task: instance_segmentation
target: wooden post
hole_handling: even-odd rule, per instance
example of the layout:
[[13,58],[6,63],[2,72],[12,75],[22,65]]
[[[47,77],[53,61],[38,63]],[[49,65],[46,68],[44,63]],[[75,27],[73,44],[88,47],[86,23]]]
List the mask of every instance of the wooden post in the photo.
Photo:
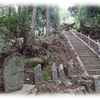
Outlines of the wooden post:
[[99,54],[100,52],[100,45],[99,40],[97,42],[98,46]]
[[88,46],[90,46],[90,38],[88,34]]
[[82,38],[82,34],[80,32],[81,36],[81,40]]

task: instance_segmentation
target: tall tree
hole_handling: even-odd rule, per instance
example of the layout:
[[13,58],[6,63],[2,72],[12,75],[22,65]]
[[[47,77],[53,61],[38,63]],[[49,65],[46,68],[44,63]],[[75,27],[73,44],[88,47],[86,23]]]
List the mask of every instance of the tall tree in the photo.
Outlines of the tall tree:
[[57,5],[57,23],[56,27],[57,25],[58,34],[60,34],[60,25],[59,14],[59,9]]
[[28,13],[28,5],[26,11],[26,15],[25,28],[24,38],[23,47],[24,52],[25,51],[27,46],[28,33],[28,17],[27,19]]
[[9,4],[8,11],[8,39],[11,38],[11,6]]
[[36,18],[37,6],[38,5],[34,5],[33,10],[32,21],[31,28],[32,26],[31,32],[31,36],[34,37],[34,30]]
[[18,8],[18,26],[17,33],[17,37],[19,37],[20,31],[20,23],[21,19],[20,21],[21,17],[20,19],[21,15],[20,16],[21,12],[21,5],[19,5]]
[[46,36],[48,37],[49,36],[50,26],[50,14],[49,5],[47,5],[46,8]]

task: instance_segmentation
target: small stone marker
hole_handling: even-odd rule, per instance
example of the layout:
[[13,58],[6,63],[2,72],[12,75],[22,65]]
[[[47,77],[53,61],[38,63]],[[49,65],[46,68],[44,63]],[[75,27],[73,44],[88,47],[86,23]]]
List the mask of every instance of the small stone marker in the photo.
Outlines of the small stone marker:
[[74,69],[73,63],[73,59],[72,59],[68,62],[67,66],[68,64],[68,70],[67,70],[69,78],[71,76],[73,76],[73,67]]
[[53,80],[57,80],[58,78],[57,68],[56,63],[53,63],[52,66],[52,78]]
[[35,80],[35,85],[38,86],[42,85],[42,73],[41,64],[37,64],[39,65],[35,66],[34,70]]
[[5,92],[13,92],[18,90],[22,88],[23,86],[24,72],[24,63],[22,55],[18,53],[13,53],[13,54],[9,56],[4,60],[3,67],[3,74],[4,82]]
[[59,77],[62,79],[66,78],[65,77],[63,64],[60,64],[58,68]]
[[100,93],[100,76],[94,76],[96,75],[92,76],[93,83],[95,91],[95,92]]

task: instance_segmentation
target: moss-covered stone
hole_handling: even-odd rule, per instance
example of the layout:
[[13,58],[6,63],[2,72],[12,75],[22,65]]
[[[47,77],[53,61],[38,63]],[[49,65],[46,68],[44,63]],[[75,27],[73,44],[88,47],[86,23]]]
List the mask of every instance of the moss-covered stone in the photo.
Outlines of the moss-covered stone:
[[38,64],[42,64],[43,63],[43,59],[39,58],[28,58],[30,59],[25,59],[24,62],[25,66],[28,66],[32,67],[37,65]]

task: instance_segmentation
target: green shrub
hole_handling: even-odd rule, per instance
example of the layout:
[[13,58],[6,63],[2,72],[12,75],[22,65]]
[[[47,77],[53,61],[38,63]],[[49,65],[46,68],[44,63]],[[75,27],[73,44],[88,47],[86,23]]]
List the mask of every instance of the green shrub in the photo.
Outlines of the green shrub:
[[44,81],[48,81],[50,78],[50,77],[47,71],[43,71],[42,73],[42,77]]

